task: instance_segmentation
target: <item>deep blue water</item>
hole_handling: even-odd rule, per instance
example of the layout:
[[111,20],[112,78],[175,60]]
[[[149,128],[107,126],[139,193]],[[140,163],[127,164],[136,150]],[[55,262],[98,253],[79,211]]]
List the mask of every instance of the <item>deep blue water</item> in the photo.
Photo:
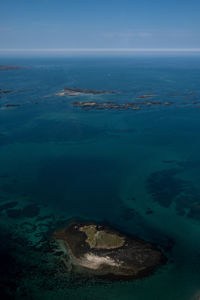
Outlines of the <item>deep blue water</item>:
[[[174,300],[195,300],[200,296],[200,189],[199,185],[200,179],[200,56],[147,56],[118,57],[18,58],[0,58],[0,65],[18,65],[23,67],[18,70],[0,71],[0,91],[10,90],[7,94],[1,93],[0,104],[0,237],[1,289],[4,296],[19,299],[95,299]],[[50,236],[51,231],[73,217],[78,217],[109,223],[119,229],[156,243],[163,249],[168,257],[168,263],[159,269],[149,278],[129,282],[83,281],[61,271],[59,256],[49,249],[54,246]],[[101,103],[111,101],[119,104],[141,101],[140,110],[86,110],[73,106],[73,101],[96,101]],[[116,94],[67,96],[60,97],[55,95],[65,87],[99,90],[113,90]],[[141,104],[145,101],[157,101],[163,104],[151,105]],[[147,94],[156,95],[151,98],[145,99],[136,97]],[[8,104],[20,104],[15,107],[7,107]]]

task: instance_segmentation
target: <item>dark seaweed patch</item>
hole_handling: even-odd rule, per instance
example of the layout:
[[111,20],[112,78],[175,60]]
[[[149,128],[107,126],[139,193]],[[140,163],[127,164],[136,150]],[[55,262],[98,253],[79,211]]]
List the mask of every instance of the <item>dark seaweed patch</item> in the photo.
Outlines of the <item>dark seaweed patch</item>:
[[22,213],[23,216],[29,218],[35,217],[39,214],[40,210],[39,206],[34,204],[31,204],[23,208]]
[[185,187],[187,186],[187,182],[174,176],[181,172],[180,171],[179,169],[170,169],[168,170],[164,170],[152,173],[148,179],[147,180],[147,190],[153,197],[155,201],[159,202],[162,206],[169,207],[173,201],[180,193],[184,191]]
[[17,206],[18,202],[16,201],[12,201],[14,202],[9,202],[1,205],[0,207],[0,211],[7,210],[5,209],[10,209],[16,206]]
[[31,218],[35,217],[39,214],[40,210],[39,206],[34,204],[31,204],[26,206],[22,209],[7,209],[7,213],[8,217],[13,218],[17,218],[24,217]]
[[19,209],[7,209],[7,215],[8,217],[16,219],[21,217],[21,210]]
[[147,180],[146,185],[147,190],[149,194],[151,194],[154,200],[164,207],[169,207],[173,202],[175,205],[176,211],[178,215],[186,215],[191,218],[200,219],[200,196],[199,192],[194,185],[190,182],[177,177],[178,174],[184,171],[184,169],[179,169],[173,168],[152,173]]
[[28,233],[33,233],[36,229],[36,225],[33,224],[28,222],[25,222],[20,225],[21,229]]
[[148,215],[153,214],[155,212],[153,210],[149,209],[146,211],[147,216]]

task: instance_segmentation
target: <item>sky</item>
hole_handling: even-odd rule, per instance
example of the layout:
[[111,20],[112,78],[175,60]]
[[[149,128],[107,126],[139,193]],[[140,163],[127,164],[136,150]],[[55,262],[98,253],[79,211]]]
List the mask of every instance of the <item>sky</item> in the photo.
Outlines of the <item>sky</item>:
[[116,49],[193,49],[200,48],[200,0],[194,0],[106,0],[0,0],[0,50],[39,49]]

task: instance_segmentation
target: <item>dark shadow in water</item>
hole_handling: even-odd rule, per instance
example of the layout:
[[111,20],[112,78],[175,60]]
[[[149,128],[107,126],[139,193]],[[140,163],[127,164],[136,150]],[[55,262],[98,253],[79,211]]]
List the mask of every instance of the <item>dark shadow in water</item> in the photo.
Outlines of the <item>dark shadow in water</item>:
[[[69,288],[73,286],[73,283],[69,277],[66,270],[58,257],[58,252],[55,252],[56,246],[53,240],[48,238],[43,238],[43,242],[40,243],[40,247],[35,246],[30,243],[28,239],[21,237],[19,228],[18,230],[16,227],[14,231],[7,231],[1,227],[0,230],[0,262],[1,266],[0,271],[0,279],[1,299],[6,300],[8,299],[13,300],[22,299],[31,300],[35,299],[35,293],[39,295],[41,291],[49,291]],[[66,298],[68,295],[66,292]]]
[[35,184],[33,192],[36,198],[45,203],[52,203],[65,212],[75,214],[73,215],[83,214],[87,216],[107,217],[108,215],[113,213],[120,201],[119,196],[119,190],[121,178],[123,174],[118,162],[112,159],[104,158],[97,158],[87,155],[82,157],[76,156],[67,157],[49,158],[44,162],[42,164],[39,171],[37,180]]
[[28,127],[24,127],[24,123],[21,128],[15,126],[7,133],[2,133],[0,137],[0,145],[4,145],[12,143],[28,143],[33,142],[31,143],[52,142],[78,142],[87,140],[93,138],[97,138],[102,135],[106,134],[105,130],[92,125],[88,125],[83,123],[78,120],[67,120],[63,121],[49,120],[40,120],[38,119],[32,126]]
[[12,253],[13,244],[11,238],[11,234],[10,234],[4,230],[0,230],[0,281],[1,299],[15,299],[15,292],[17,288],[17,282],[18,272],[16,262],[16,260]]

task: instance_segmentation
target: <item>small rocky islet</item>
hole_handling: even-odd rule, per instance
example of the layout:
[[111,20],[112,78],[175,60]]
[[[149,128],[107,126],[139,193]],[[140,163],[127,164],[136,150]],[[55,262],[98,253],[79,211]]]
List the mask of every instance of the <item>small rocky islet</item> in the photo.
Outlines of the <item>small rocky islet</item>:
[[76,96],[84,94],[89,95],[95,95],[108,94],[112,94],[116,93],[114,91],[104,90],[98,90],[84,89],[76,88],[64,87],[64,89],[60,92],[55,95],[62,96],[66,96],[64,95],[71,96]]
[[170,105],[174,103],[172,102],[162,102],[158,101],[138,102],[131,102],[123,103],[111,102],[107,101],[105,102],[89,101],[75,101],[77,102],[72,102],[72,105],[76,107],[78,107],[85,110],[92,110],[90,109],[97,110],[128,110],[130,109],[135,110],[139,110],[143,108],[140,106],[164,105]]
[[[126,280],[143,278],[153,273],[157,267],[165,263],[167,259],[161,251],[156,245],[135,237],[125,235],[106,225],[100,225],[93,222],[71,222],[67,227],[57,230],[53,233],[53,237],[58,243],[61,248],[68,257],[74,272],[81,274],[100,277],[117,280]],[[65,256],[63,256],[64,262],[65,264]]]
[[16,70],[18,70],[22,68],[21,66],[13,65],[0,65],[0,71]]

